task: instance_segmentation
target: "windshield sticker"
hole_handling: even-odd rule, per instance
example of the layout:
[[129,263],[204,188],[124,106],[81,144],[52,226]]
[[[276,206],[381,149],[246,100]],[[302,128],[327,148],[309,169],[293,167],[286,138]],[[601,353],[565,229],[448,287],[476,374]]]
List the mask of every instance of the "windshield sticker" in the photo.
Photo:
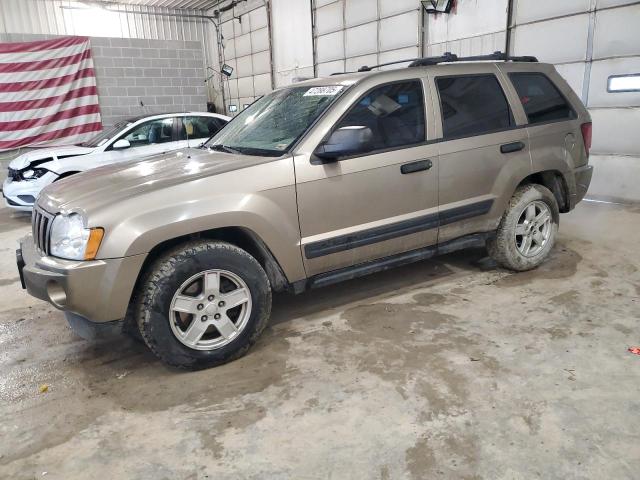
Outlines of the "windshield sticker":
[[282,143],[275,145],[275,149],[279,150],[283,150],[287,148],[288,144]]
[[334,96],[342,90],[343,86],[325,86],[323,87],[313,87],[306,91],[303,96]]

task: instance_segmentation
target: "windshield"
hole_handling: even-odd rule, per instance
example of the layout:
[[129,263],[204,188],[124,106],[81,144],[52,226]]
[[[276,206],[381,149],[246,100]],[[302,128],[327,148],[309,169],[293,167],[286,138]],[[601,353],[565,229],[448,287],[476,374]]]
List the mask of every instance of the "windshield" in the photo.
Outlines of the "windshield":
[[98,134],[90,140],[80,144],[81,146],[91,148],[95,148],[101,146],[123,129],[129,125],[130,125],[130,122],[124,121],[116,124],[110,128],[107,129]]
[[257,100],[237,116],[222,130],[204,145],[209,148],[251,155],[279,156],[286,152],[293,144],[342,92],[345,87],[339,86],[305,87],[301,86],[278,90]]

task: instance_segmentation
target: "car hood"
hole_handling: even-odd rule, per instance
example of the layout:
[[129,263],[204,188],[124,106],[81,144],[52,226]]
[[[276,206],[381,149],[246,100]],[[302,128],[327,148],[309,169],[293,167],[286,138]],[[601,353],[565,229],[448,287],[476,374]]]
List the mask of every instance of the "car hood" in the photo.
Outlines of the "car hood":
[[200,149],[183,149],[148,157],[143,160],[137,160],[104,166],[71,176],[48,186],[42,191],[38,199],[38,204],[47,211],[54,213],[73,210],[88,211],[126,199],[191,181],[253,166],[275,160],[275,157],[262,157],[231,154]]
[[67,147],[58,147],[33,150],[25,153],[17,157],[10,162],[9,168],[16,170],[21,170],[34,163],[38,164],[53,160],[57,157],[66,157],[83,155],[91,153],[95,150],[94,149],[80,146],[71,146]]

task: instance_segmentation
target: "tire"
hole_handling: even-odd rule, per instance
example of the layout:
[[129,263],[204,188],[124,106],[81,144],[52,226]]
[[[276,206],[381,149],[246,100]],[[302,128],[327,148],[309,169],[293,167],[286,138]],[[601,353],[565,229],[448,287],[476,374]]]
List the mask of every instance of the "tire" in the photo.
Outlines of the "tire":
[[[138,291],[135,317],[142,338],[151,351],[165,363],[183,369],[196,370],[223,364],[243,356],[255,342],[266,326],[271,313],[271,290],[268,278],[260,264],[244,250],[225,242],[198,240],[181,245],[164,254],[153,263],[143,278]],[[242,301],[236,308],[230,306]],[[228,305],[220,307],[226,301]]]
[[[508,269],[516,271],[526,271],[538,267],[548,256],[555,242],[559,223],[559,209],[556,199],[550,190],[543,186],[536,184],[527,184],[519,187],[511,199],[502,217],[495,236],[488,240],[487,246],[490,256],[500,265]],[[548,221],[542,222],[542,214],[546,210]],[[535,223],[530,222],[532,217]],[[530,242],[528,251],[527,242]]]

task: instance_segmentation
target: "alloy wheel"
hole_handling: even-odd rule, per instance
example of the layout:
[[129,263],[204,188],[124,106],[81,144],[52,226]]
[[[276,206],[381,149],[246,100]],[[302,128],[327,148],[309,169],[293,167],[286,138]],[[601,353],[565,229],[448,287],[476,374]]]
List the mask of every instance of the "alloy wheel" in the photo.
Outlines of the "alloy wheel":
[[526,257],[533,257],[541,253],[549,241],[552,231],[552,214],[548,205],[544,202],[536,200],[525,207],[520,216],[515,230],[514,239],[518,252]]
[[189,348],[200,350],[212,350],[220,348],[232,342],[245,328],[251,315],[252,305],[250,290],[247,285],[238,275],[226,270],[215,269],[201,272],[189,278],[179,287],[170,304],[169,319],[172,331],[178,340]]

